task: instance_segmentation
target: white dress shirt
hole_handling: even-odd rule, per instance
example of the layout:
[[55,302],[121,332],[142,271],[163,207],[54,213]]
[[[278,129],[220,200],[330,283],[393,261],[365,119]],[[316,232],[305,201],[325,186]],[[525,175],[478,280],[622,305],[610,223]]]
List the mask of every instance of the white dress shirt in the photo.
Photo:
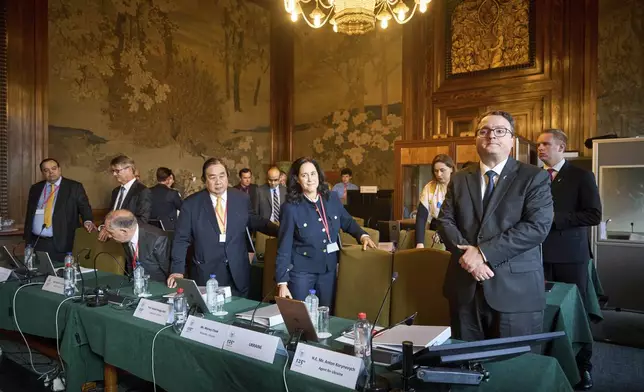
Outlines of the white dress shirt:
[[[113,210],[115,210],[120,209],[129,191],[136,180],[136,178],[133,178],[133,179],[129,181],[125,184],[121,186],[124,190],[123,195],[122,194],[120,201],[119,199],[120,191],[120,187],[119,189]],[[120,205],[116,204],[120,202]]]
[[561,159],[559,162],[551,167],[547,166],[544,162],[544,168],[546,171],[551,168],[555,171],[552,172],[551,178],[552,176],[552,180],[554,180],[558,174],[565,163],[566,162],[565,159]]
[[137,223],[136,228],[134,234],[130,241],[130,244],[133,250],[137,253],[138,253],[138,249],[139,233],[139,227]]
[[485,173],[490,170],[495,171],[496,175],[493,179],[495,183],[495,188],[498,183],[501,174],[509,158],[506,159],[492,168],[487,167],[484,163],[480,162],[481,182],[481,198],[484,199],[485,192],[489,178]]

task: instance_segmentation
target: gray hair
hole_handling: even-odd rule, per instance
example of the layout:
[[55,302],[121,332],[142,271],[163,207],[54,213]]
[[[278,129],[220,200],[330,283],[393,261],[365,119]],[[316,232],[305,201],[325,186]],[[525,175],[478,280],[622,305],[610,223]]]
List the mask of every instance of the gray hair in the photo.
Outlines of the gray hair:
[[563,130],[555,128],[551,128],[553,129],[547,129],[542,132],[542,134],[551,134],[553,137],[555,139],[566,146],[567,146],[567,144],[568,138],[566,134]]

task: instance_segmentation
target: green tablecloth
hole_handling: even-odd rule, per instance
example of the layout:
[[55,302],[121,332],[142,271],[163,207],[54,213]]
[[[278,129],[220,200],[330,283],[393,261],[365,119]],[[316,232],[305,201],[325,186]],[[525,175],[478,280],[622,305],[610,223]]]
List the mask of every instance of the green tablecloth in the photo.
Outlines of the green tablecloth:
[[588,279],[586,292],[586,296],[583,301],[587,309],[588,315],[591,321],[596,322],[603,320],[603,316],[599,302],[599,297],[604,295],[603,288],[599,279],[595,265],[593,260],[590,260],[588,264]]
[[[152,339],[162,326],[132,317],[133,309],[121,309],[111,306],[91,308],[67,301],[61,308],[59,319],[61,342],[61,354],[67,369],[67,391],[78,391],[84,382],[102,379],[103,361],[144,379],[152,381],[151,358]],[[170,329],[159,334],[155,346],[156,384],[169,391],[206,391],[219,390],[232,391],[283,390],[282,371],[286,358],[277,355],[274,364],[268,364],[181,338]],[[552,358],[528,354],[511,360],[485,365],[492,375],[490,380],[477,388],[457,387],[451,390],[466,391],[570,391],[570,385],[557,361]],[[40,287],[26,287],[19,291],[16,304],[20,326],[25,333],[51,338],[55,337],[54,314],[62,296],[42,291]],[[289,389],[295,391],[324,391],[347,390],[329,383],[287,371]],[[14,330],[13,320],[8,316],[14,291],[19,287],[16,283],[5,283],[0,288],[0,328]],[[253,308],[258,302],[235,297],[224,306],[230,315],[216,321],[232,322],[235,313]],[[351,320],[332,318],[330,327],[335,336],[352,324]],[[118,287],[121,277],[101,273],[100,283]],[[158,296],[171,291],[160,284],[151,284],[152,295]],[[131,289],[123,289],[123,294],[131,294]]]
[[572,386],[577,384],[580,379],[576,361],[576,356],[583,344],[592,344],[593,340],[588,318],[580,295],[576,285],[561,283],[555,283],[552,290],[546,297],[547,306],[544,315],[543,329],[548,332],[565,331],[567,336],[556,340],[547,345],[545,353],[557,359]]

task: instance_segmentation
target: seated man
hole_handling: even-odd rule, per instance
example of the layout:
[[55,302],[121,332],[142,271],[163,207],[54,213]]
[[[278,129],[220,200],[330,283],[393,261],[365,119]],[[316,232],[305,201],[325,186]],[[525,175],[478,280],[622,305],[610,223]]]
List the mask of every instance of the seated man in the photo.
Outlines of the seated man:
[[131,274],[137,262],[140,262],[146,274],[149,274],[152,281],[165,282],[168,276],[170,249],[169,239],[166,232],[149,224],[143,223],[138,223],[134,214],[128,210],[116,210],[109,213],[106,218],[106,224],[105,228],[110,234],[112,239],[122,244],[126,255],[126,270]]

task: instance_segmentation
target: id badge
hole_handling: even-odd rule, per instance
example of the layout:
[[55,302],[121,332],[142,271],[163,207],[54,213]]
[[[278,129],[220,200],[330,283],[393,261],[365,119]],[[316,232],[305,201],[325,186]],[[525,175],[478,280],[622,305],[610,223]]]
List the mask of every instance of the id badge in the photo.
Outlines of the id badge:
[[44,215],[45,210],[43,209],[37,209],[35,213],[37,215]]
[[226,235],[225,233],[223,234],[219,234],[219,242],[221,243],[225,243],[226,241]]
[[327,244],[327,253],[331,253],[339,251],[339,248],[337,242],[335,242]]

